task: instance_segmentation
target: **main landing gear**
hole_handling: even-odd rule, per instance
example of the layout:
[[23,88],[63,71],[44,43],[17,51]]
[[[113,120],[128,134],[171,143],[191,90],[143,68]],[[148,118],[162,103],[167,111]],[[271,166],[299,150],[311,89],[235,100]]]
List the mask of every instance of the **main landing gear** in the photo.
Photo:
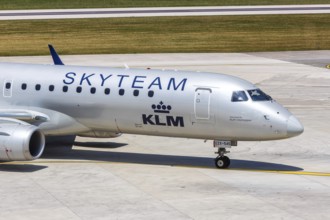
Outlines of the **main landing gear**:
[[231,148],[231,146],[237,146],[237,142],[235,141],[224,141],[214,140],[214,148],[215,146],[218,150],[215,153],[219,155],[215,158],[215,164],[217,168],[224,169],[229,167],[230,163],[230,159],[224,154],[229,153],[231,152],[226,150],[227,148]]

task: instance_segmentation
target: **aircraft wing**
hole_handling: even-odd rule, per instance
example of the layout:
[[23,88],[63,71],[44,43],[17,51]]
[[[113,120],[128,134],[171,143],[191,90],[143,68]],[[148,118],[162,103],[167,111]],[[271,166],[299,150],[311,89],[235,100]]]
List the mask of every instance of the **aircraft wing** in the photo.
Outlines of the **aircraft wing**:
[[[41,122],[45,122],[50,120],[48,116],[42,113],[28,110],[20,109],[0,109],[0,117],[2,120],[5,119],[15,119],[30,123]],[[0,122],[1,124],[1,120]]]
[[13,121],[19,122],[19,121],[33,125],[39,128],[44,134],[49,135],[63,135],[72,134],[76,133],[89,131],[90,130],[78,122],[70,116],[57,111],[52,110],[44,108],[24,107],[22,108],[0,109],[0,126],[2,121],[10,121],[15,120]]

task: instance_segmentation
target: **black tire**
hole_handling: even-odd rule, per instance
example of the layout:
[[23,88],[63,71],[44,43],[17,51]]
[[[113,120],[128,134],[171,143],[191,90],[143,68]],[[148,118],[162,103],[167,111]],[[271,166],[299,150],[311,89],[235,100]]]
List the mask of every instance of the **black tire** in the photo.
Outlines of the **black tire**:
[[217,168],[224,169],[229,167],[230,163],[230,159],[226,156],[221,156],[223,157],[217,157],[215,160],[215,164]]

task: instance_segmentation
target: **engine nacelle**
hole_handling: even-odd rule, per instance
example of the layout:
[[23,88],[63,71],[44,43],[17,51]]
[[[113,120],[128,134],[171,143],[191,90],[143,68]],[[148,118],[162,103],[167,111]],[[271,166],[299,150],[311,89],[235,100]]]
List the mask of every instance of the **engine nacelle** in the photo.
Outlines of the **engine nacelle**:
[[42,155],[45,145],[45,137],[43,133],[35,126],[27,124],[17,124],[14,123],[10,124],[0,124],[0,161],[16,161],[33,160],[38,158]]

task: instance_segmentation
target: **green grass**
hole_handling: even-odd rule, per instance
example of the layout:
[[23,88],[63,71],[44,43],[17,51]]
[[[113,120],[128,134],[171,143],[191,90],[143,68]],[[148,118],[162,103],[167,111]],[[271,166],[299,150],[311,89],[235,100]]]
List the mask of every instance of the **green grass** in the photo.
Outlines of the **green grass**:
[[38,9],[81,8],[103,8],[126,7],[156,7],[179,6],[214,6],[237,5],[277,5],[281,4],[285,5],[294,4],[329,4],[329,0],[276,0],[272,1],[268,0],[204,0],[138,0],[95,0],[91,1],[85,0],[41,0],[0,0],[0,10],[23,9]]
[[135,18],[78,19],[43,20],[0,21],[0,56],[27,55],[43,55],[48,54],[47,44],[52,43],[61,54],[93,54],[126,53],[201,52],[238,52],[261,51],[310,50],[330,49],[330,30],[329,26],[330,14],[320,14],[316,15],[278,15],[256,16],[237,16],[171,17]]

